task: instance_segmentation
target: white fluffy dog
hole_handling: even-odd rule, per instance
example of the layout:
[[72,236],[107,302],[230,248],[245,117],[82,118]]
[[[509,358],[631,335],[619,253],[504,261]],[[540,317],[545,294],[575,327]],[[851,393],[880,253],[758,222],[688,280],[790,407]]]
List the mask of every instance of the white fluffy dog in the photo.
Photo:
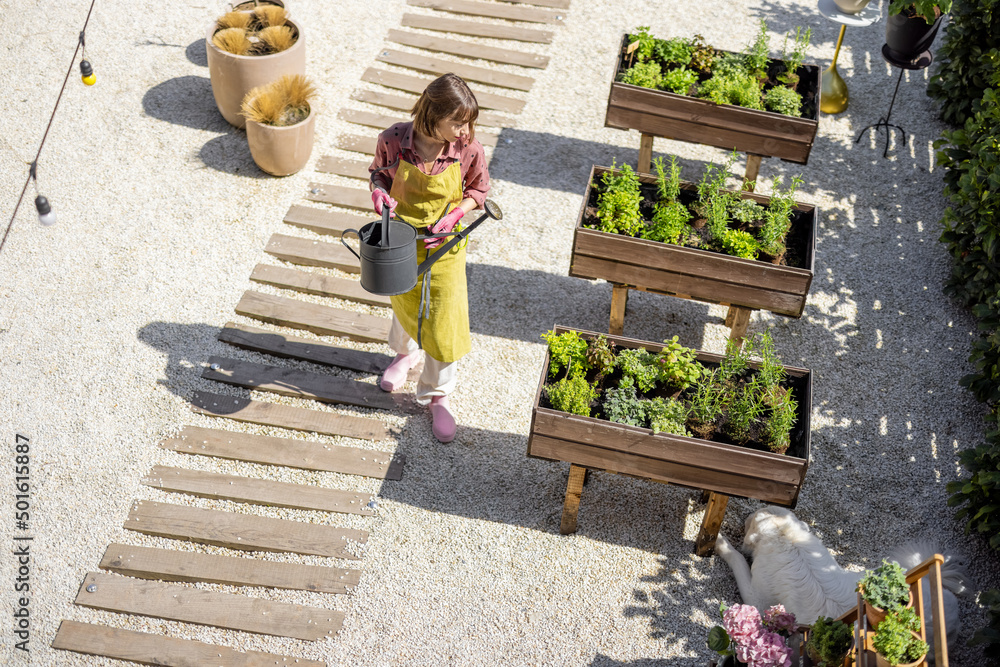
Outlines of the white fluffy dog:
[[[743,549],[752,557],[752,568],[736,549],[720,534],[716,543],[716,552],[728,563],[734,574],[744,603],[753,605],[762,611],[773,605],[781,604],[802,624],[812,624],[819,616],[838,617],[857,605],[855,586],[864,573],[843,570],[817,537],[810,532],[808,526],[787,509],[768,505],[747,517]],[[948,555],[942,568],[942,581],[948,645],[954,645],[959,627],[958,603],[955,595],[964,592],[966,576],[960,564]],[[937,552],[928,544],[911,543],[887,555],[907,570],[918,565]],[[923,579],[924,617],[930,619],[930,593],[928,579]],[[928,640],[933,647],[932,626],[927,622]]]

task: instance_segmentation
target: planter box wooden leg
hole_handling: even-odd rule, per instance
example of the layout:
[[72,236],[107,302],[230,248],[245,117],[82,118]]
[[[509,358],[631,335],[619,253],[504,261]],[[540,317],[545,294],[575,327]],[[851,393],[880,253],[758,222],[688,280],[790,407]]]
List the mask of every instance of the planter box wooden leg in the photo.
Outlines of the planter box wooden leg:
[[748,154],[747,163],[745,174],[745,181],[748,182],[745,188],[746,191],[754,191],[755,187],[755,183],[758,177],[762,156],[753,154]]
[[699,556],[707,556],[714,552],[715,544],[724,516],[729,497],[723,494],[712,492],[709,496],[708,504],[695,545],[695,554]]
[[613,335],[623,335],[624,321],[629,289],[626,285],[613,284],[609,331]]
[[730,306],[726,321],[726,325],[731,327],[729,339],[739,347],[742,346],[743,339],[747,331],[752,313],[752,309],[736,306]]
[[569,474],[560,529],[561,534],[568,534],[575,533],[577,529],[577,517],[585,478],[587,470],[585,467],[571,464]]
[[[653,144],[653,135],[642,133],[641,136],[638,160],[637,171],[641,173],[651,173],[651,164]],[[758,166],[760,159],[758,156]]]

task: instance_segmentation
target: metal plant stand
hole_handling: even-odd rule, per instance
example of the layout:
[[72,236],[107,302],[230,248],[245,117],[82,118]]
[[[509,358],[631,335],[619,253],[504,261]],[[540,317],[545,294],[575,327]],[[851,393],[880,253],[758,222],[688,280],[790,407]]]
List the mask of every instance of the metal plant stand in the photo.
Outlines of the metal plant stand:
[[854,143],[858,143],[868,130],[875,132],[884,127],[886,134],[886,142],[882,157],[886,158],[890,141],[891,127],[899,130],[902,136],[902,145],[906,147],[906,131],[901,127],[889,122],[904,70],[921,70],[929,66],[933,61],[933,55],[929,50],[922,53],[916,58],[912,60],[898,60],[891,55],[887,45],[882,45],[882,56],[889,64],[899,70],[896,84],[887,113],[874,124],[868,126],[861,130]]
[[848,26],[856,26],[863,27],[868,26],[880,20],[881,12],[877,5],[869,5],[856,14],[845,13],[838,9],[833,0],[819,0],[818,9],[824,17],[841,25],[834,55],[830,66],[821,73],[821,100],[820,109],[823,113],[830,114],[840,113],[847,109],[849,97],[847,85],[837,70],[836,65],[844,35]]

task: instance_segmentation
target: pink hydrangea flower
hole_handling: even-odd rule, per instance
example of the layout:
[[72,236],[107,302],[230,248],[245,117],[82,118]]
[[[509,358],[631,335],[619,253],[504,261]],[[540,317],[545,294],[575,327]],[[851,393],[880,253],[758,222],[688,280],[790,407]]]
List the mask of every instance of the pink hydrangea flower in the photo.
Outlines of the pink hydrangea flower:
[[791,649],[786,646],[784,638],[780,634],[764,631],[756,637],[745,647],[740,646],[737,651],[737,658],[747,663],[749,667],[791,667]]
[[736,604],[723,611],[723,626],[730,638],[740,647],[749,645],[753,639],[760,635],[763,629],[759,611],[751,605]]
[[763,625],[768,630],[782,635],[786,637],[793,635],[797,628],[796,620],[794,615],[785,611],[784,605],[777,605],[769,608],[763,615]]

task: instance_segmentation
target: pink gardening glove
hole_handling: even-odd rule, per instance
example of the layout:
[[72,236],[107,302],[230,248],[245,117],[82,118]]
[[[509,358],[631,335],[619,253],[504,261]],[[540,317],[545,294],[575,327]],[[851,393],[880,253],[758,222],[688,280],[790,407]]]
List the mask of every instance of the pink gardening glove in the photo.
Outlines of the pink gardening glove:
[[393,214],[398,203],[393,199],[381,188],[375,188],[372,193],[372,197],[375,213],[381,215],[383,211],[383,206],[388,203],[390,214],[390,218]]
[[[430,230],[432,234],[451,232],[455,228],[459,221],[464,215],[464,211],[459,207],[458,206],[438,221]],[[424,239],[425,247],[429,250],[437,247],[449,239],[445,238]]]

